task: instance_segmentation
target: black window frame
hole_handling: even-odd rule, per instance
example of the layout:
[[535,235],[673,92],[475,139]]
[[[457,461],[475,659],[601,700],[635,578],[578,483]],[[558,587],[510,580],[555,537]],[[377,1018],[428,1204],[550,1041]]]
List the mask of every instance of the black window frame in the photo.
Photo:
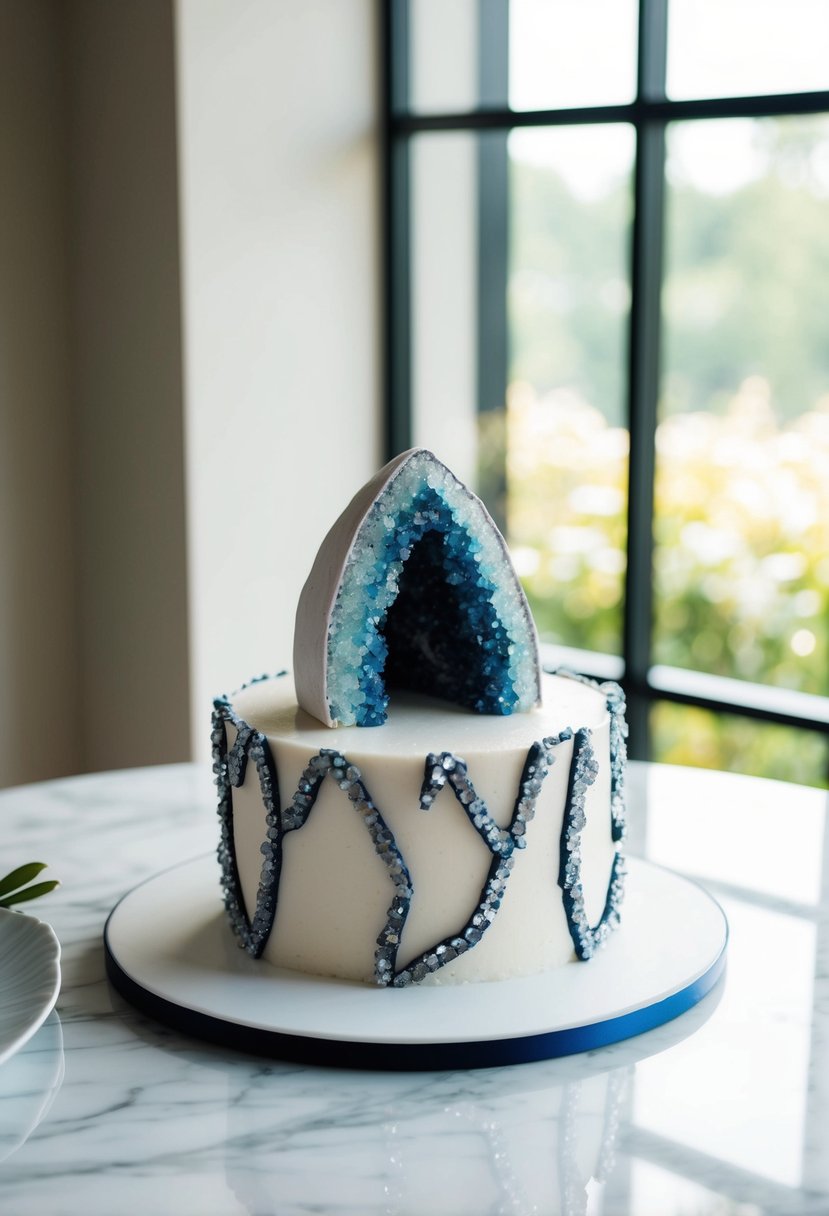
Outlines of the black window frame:
[[[697,672],[659,666],[653,663],[653,550],[655,440],[660,379],[661,303],[665,209],[665,137],[668,123],[685,120],[779,117],[829,113],[829,91],[673,100],[666,93],[668,0],[639,0],[637,88],[630,103],[516,112],[498,101],[506,96],[506,60],[508,41],[508,0],[479,0],[479,106],[466,112],[417,114],[409,111],[409,0],[380,0],[382,69],[384,370],[385,446],[388,458],[411,446],[410,284],[411,280],[410,147],[412,138],[425,132],[460,131],[484,133],[479,143],[479,214],[479,240],[487,241],[487,258],[478,261],[488,280],[479,286],[477,395],[481,410],[502,405],[507,378],[506,319],[507,248],[504,236],[502,257],[493,256],[493,232],[506,231],[506,140],[511,129],[623,123],[633,127],[636,141],[630,257],[631,298],[627,362],[627,421],[630,437],[627,550],[623,608],[621,680],[627,696],[631,757],[650,758],[650,712],[658,702],[671,702],[829,735],[829,698]],[[601,662],[593,674],[604,675]]]

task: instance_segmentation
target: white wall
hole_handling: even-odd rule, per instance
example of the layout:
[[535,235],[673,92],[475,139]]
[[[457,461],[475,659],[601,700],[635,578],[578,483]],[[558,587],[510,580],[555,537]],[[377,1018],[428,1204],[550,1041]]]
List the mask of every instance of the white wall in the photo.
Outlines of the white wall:
[[76,651],[74,512],[67,297],[62,31],[52,0],[0,1],[0,786],[74,770],[80,761],[80,733],[75,697],[79,672]]
[[375,471],[379,457],[379,332],[378,151],[376,139],[375,4],[368,0],[177,0],[177,32],[185,370],[190,637],[194,747],[205,755],[210,699],[257,673],[290,665],[295,602],[322,536],[349,497]]
[[176,123],[172,2],[162,0],[0,0],[0,786],[93,769],[157,763],[188,758],[190,742],[179,297]]
[[171,0],[72,0],[65,8],[69,177],[70,326],[72,341],[72,395],[75,453],[80,681],[77,710],[83,725],[83,767],[103,769],[187,759],[190,741],[179,268],[174,23]]
[[[256,672],[290,664],[294,605],[320,538],[349,496],[375,469],[380,456],[375,3],[364,0],[0,0],[0,786],[78,771],[188,758],[191,736],[205,755],[210,699]],[[182,392],[182,313],[186,346],[187,407]]]

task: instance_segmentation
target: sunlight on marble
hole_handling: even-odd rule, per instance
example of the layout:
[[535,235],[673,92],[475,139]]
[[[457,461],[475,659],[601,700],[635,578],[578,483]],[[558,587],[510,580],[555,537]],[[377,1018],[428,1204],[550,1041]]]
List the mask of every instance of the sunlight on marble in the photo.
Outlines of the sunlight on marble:
[[[333,1071],[263,1060],[199,1043],[138,1015],[107,987],[100,937],[110,907],[130,888],[162,868],[215,848],[216,830],[210,774],[189,765],[78,778],[0,793],[0,849],[48,859],[64,885],[38,909],[62,940],[64,984],[55,1018],[0,1070],[0,1094],[36,1115],[0,1132],[9,1151],[0,1163],[0,1211],[21,1216],[302,1216],[468,1216],[489,1213],[595,1216],[817,1216],[829,1209],[829,914],[816,906],[825,871],[824,795],[744,778],[632,766],[632,842],[648,840],[658,859],[709,877],[731,920],[731,946],[726,980],[690,1013],[646,1035],[597,1052],[510,1069],[412,1074]],[[802,882],[782,881],[771,860],[781,857],[780,823],[785,815],[785,847]],[[61,1085],[54,1082],[56,1056],[43,1046],[56,1024],[63,1036]]]
[[712,1190],[677,1174],[649,1163],[637,1160],[633,1164],[631,1172],[631,1212],[641,1216],[708,1216],[765,1216],[760,1208],[750,1203],[734,1204]]
[[[633,1115],[636,1125],[695,1150],[794,1187],[800,1184],[810,1045],[816,931],[813,924],[731,900],[722,900],[731,931],[726,982],[721,1004],[721,1017],[675,1048],[669,1055],[645,1061],[637,1069]],[[711,1119],[710,1095],[716,1094],[717,1119]],[[675,1103],[665,1103],[665,1090],[682,1097]],[[774,960],[774,978],[769,977],[769,960]]]
[[[722,787],[732,791],[729,799],[710,798],[711,774],[705,770],[652,766],[648,779],[647,855],[653,861],[704,879],[739,885],[764,895],[815,905],[820,901],[826,808],[826,793],[773,781],[734,781]],[[693,825],[693,831],[678,831],[683,816]]]

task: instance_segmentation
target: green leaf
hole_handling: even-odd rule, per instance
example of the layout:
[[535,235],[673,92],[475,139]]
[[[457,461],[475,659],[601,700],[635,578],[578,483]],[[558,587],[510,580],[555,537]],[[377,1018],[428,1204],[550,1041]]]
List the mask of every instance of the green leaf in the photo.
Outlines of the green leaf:
[[0,882],[0,897],[6,896],[10,893],[28,884],[46,868],[46,863],[32,862],[19,867],[8,874]]
[[57,880],[49,880],[31,886],[0,899],[0,907],[4,908],[38,898],[50,892],[60,885]]

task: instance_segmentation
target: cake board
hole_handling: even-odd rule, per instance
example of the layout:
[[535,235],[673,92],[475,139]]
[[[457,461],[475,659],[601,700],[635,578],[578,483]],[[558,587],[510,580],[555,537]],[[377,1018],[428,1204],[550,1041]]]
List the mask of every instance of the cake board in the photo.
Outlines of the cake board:
[[591,1050],[643,1033],[685,1013],[710,992],[724,972],[729,927],[720,905],[696,883],[651,863],[630,858],[628,888],[621,927],[593,959],[534,975],[496,982],[444,985],[429,983],[405,989],[381,989],[362,983],[306,975],[255,961],[240,950],[226,922],[218,890],[216,859],[210,854],[168,869],[134,888],[114,907],[103,930],[107,973],[115,989],[140,1011],[182,1032],[246,1052],[308,1064],[367,1069],[422,1070],[490,1067],[529,1062]]

